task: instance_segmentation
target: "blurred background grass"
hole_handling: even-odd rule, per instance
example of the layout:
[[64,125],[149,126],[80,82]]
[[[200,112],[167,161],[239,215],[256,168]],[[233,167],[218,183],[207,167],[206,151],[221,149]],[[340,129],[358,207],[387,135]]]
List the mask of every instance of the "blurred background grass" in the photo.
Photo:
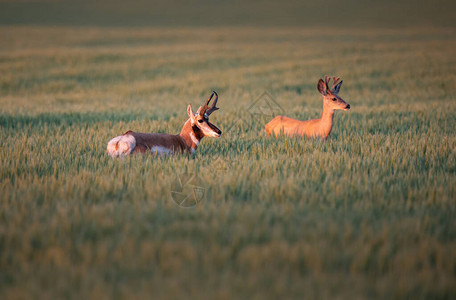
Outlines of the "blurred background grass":
[[[173,1],[164,3],[144,1],[0,1],[0,282],[1,299],[52,298],[237,298],[450,299],[455,297],[456,197],[456,35],[451,15],[453,2],[360,1],[278,2]],[[178,133],[186,118],[186,104],[198,105],[215,89],[220,93],[219,109],[210,119],[225,132],[220,139],[204,139],[194,157],[177,156],[158,159],[146,155],[112,161],[105,153],[107,140],[127,130]],[[331,140],[266,139],[262,123],[252,120],[244,109],[266,90],[289,116],[302,119],[320,116],[322,100],[316,89],[317,79],[325,74],[342,76],[344,83],[340,94],[353,108],[348,112],[337,112]],[[206,194],[201,204],[191,209],[180,209],[170,198],[170,187],[177,175],[187,170],[201,175]]]
[[358,0],[339,1],[335,0],[310,1],[288,0],[284,1],[264,0],[243,1],[239,0],[201,0],[191,1],[179,0],[163,1],[135,0],[131,1],[113,0],[82,1],[66,0],[0,0],[0,24],[7,25],[104,26],[215,26],[288,26],[325,27],[375,27],[434,26],[454,27],[454,18],[455,2],[450,0],[438,0],[434,1],[424,0],[411,1],[407,0],[364,1]]

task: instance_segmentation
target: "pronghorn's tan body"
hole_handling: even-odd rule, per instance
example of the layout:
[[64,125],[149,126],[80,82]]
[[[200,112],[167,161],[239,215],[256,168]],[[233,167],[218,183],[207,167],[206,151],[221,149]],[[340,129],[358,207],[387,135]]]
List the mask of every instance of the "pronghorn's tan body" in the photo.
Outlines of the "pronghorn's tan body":
[[321,118],[303,121],[298,120],[283,116],[278,116],[265,125],[265,131],[268,136],[272,134],[276,137],[283,135],[290,137],[296,136],[307,137],[320,137],[324,139],[329,137],[332,129],[335,110],[349,110],[351,106],[338,96],[338,94],[342,81],[337,84],[339,78],[333,78],[333,86],[331,91],[328,86],[329,79],[325,75],[325,82],[321,79],[319,80],[318,89],[323,97],[323,112]]
[[122,135],[114,138],[109,141],[107,147],[107,153],[113,157],[124,156],[136,153],[152,153],[158,155],[164,155],[176,153],[194,153],[198,147],[199,143],[204,136],[219,137],[222,133],[216,126],[209,122],[208,117],[212,112],[218,109],[216,106],[218,96],[210,108],[207,106],[215,93],[215,91],[205,105],[200,107],[195,115],[189,105],[187,111],[189,118],[185,123],[180,134],[176,135],[161,133],[139,133],[129,130]]
[[125,134],[133,136],[136,142],[135,148],[133,149],[132,153],[139,153],[156,152],[159,154],[163,153],[167,153],[171,154],[175,152],[191,152],[197,149],[194,147],[193,149],[191,143],[190,145],[186,144],[185,140],[179,135],[164,134],[156,133],[138,133],[131,131],[129,131]]

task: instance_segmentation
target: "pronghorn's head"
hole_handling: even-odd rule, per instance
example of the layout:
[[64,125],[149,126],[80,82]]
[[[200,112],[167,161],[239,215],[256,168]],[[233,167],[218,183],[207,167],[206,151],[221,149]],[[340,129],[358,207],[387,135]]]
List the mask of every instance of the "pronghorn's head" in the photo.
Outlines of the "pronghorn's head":
[[333,84],[330,90],[329,85],[330,77],[325,76],[325,82],[321,78],[318,83],[318,91],[322,94],[324,103],[334,110],[350,110],[350,105],[344,101],[341,97],[338,96],[339,91],[343,81],[338,82],[340,78],[333,77]]
[[[222,133],[220,129],[213,124],[209,122],[209,115],[213,112],[219,109],[216,105],[217,104],[218,96],[214,90],[210,97],[206,102],[204,106],[200,106],[196,113],[193,113],[190,103],[187,109],[187,113],[191,122],[192,128],[202,137],[206,136],[211,137],[220,137]],[[211,107],[208,106],[210,102],[215,94],[215,99]]]

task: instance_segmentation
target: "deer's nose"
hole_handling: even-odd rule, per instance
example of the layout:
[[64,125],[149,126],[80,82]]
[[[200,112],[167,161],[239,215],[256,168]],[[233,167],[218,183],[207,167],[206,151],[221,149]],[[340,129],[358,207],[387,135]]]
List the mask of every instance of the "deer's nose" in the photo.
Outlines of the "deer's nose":
[[346,109],[350,109],[350,105],[348,104],[347,103]]

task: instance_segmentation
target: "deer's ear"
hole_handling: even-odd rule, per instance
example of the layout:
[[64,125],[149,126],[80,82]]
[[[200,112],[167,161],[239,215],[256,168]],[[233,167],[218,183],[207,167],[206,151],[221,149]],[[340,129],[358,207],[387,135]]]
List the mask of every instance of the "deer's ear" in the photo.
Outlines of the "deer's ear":
[[194,122],[194,116],[191,106],[191,104],[189,104],[187,110],[188,117],[190,118],[192,125]]
[[327,87],[325,83],[321,78],[318,83],[317,87],[320,93],[324,96],[328,95],[327,94]]
[[338,94],[340,90],[341,86],[343,82],[343,80],[342,80],[333,88],[332,93],[334,94]]

